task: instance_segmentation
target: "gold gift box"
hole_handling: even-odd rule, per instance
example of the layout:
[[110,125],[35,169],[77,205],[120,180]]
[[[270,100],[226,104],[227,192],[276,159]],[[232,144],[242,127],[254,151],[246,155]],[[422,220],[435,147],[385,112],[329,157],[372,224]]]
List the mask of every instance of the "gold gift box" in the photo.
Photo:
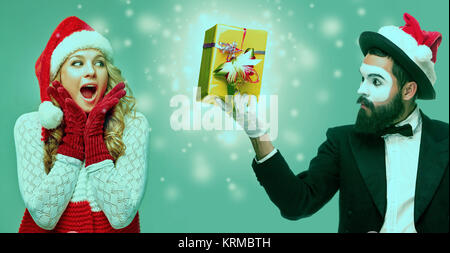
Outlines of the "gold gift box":
[[239,92],[254,95],[258,98],[260,93],[267,39],[267,31],[256,29],[250,29],[220,24],[217,24],[205,32],[205,35],[201,65],[198,86],[200,90],[197,96],[197,101],[201,101],[213,104],[215,95],[225,100],[225,95],[232,95],[225,78],[215,75],[214,71],[217,67],[226,62],[229,55],[220,50],[219,42],[231,44],[236,43],[237,48],[243,50],[235,55],[238,56],[244,53],[246,49],[254,49],[254,57],[261,60],[258,64],[253,66],[259,77],[259,81],[255,83],[246,83],[239,87]]

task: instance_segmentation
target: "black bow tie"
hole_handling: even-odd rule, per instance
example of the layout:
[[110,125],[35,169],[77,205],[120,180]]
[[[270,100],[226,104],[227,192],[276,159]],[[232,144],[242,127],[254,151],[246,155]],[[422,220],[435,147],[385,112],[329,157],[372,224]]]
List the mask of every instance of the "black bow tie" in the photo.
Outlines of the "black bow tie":
[[413,133],[412,128],[410,124],[405,124],[407,125],[399,126],[400,127],[392,126],[385,129],[380,132],[380,136],[386,135],[389,134],[395,134],[397,133],[407,137],[413,136]]

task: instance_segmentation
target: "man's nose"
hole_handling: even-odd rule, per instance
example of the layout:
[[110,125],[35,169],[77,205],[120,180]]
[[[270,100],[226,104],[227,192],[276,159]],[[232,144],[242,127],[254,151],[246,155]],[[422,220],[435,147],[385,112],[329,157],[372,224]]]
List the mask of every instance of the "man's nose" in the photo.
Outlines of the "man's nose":
[[369,95],[368,91],[368,87],[366,83],[364,82],[362,83],[361,84],[358,90],[357,91],[358,95],[364,96],[368,96]]

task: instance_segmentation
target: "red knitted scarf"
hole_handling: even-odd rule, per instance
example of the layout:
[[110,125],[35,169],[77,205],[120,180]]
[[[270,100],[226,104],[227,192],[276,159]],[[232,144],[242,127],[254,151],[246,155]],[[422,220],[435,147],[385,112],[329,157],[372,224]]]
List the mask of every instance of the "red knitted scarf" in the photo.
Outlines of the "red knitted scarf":
[[140,233],[139,214],[138,212],[134,219],[127,227],[120,229],[114,229],[110,224],[107,218],[103,212],[92,212],[88,201],[83,201],[74,203],[70,202],[66,209],[59,220],[56,226],[53,230],[46,230],[40,227],[35,223],[28,210],[26,209],[19,229],[19,233],[67,233],[71,232],[84,233]]

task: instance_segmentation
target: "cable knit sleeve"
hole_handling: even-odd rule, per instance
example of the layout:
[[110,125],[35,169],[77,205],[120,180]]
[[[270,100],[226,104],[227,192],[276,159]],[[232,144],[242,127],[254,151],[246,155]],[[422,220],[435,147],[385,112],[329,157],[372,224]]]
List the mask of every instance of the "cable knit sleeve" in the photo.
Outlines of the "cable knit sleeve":
[[45,174],[43,160],[43,143],[41,140],[41,128],[37,112],[23,114],[16,122],[14,129],[14,135],[16,150],[18,178],[20,191],[26,207],[36,224],[44,229],[49,230],[53,229],[67,206],[72,196],[77,180],[82,163],[80,160],[70,157],[58,154],[55,162],[49,174]]
[[93,187],[94,195],[98,204],[108,219],[112,227],[116,229],[123,228],[130,224],[137,212],[145,191],[147,168],[147,158],[149,139],[149,125],[147,119],[140,113],[136,113],[136,117],[126,122],[123,137],[123,141],[126,146],[125,154],[116,161],[116,165],[110,160],[106,160],[91,165],[86,168],[89,176],[89,183]]

